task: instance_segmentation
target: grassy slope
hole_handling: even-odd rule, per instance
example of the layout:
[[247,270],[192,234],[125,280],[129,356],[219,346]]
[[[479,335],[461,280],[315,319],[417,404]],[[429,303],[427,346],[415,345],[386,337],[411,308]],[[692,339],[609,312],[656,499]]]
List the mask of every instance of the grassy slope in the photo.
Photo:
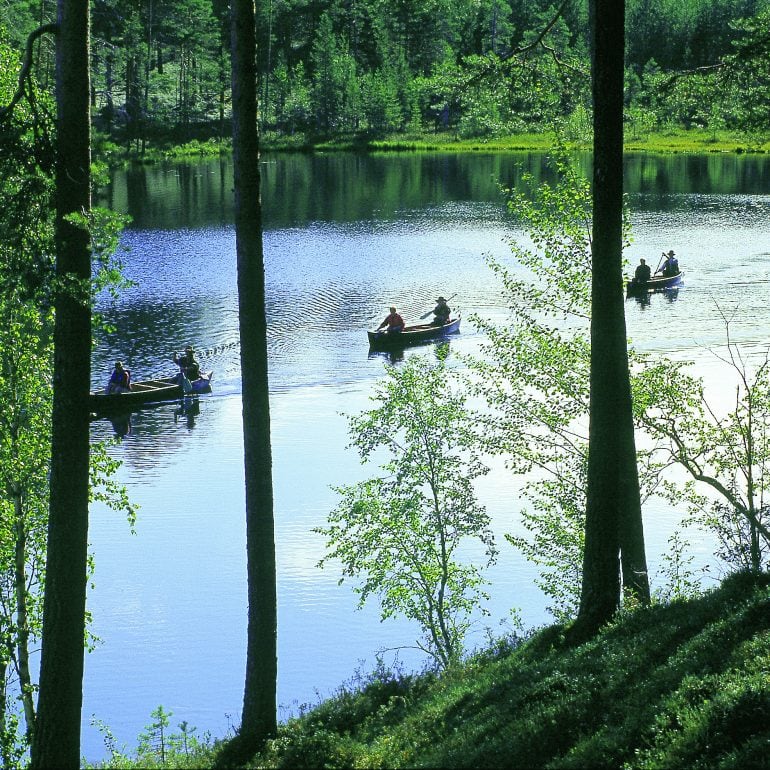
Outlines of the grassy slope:
[[429,675],[406,677],[373,675],[365,687],[346,689],[285,726],[265,754],[255,760],[251,767],[364,767],[655,768],[770,768],[770,577],[735,576],[701,598],[628,613],[590,642],[570,647],[560,627],[545,629],[518,646],[504,646],[475,657],[458,670],[440,677]]

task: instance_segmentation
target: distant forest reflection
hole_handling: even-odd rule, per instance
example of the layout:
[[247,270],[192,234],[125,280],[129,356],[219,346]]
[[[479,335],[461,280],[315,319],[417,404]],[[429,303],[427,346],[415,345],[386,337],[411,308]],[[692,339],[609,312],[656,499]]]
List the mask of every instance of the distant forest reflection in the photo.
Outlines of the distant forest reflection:
[[[395,153],[367,155],[340,153],[325,155],[284,154],[261,157],[263,213],[265,229],[297,226],[311,221],[342,222],[401,219],[405,211],[422,208],[428,199],[440,204],[455,201],[487,202],[502,205],[500,186],[517,187],[523,174],[531,174],[536,181],[554,178],[545,153],[457,154],[431,154]],[[150,167],[139,165],[115,172],[98,197],[98,203],[131,215],[134,228],[153,229],[223,226],[232,223],[232,167],[229,157],[188,164],[168,163]],[[634,209],[675,207],[676,194],[765,195],[770,188],[770,158],[763,155],[718,154],[708,155],[627,155],[625,163],[625,188]],[[584,153],[575,156],[582,173],[590,175],[591,156]]]

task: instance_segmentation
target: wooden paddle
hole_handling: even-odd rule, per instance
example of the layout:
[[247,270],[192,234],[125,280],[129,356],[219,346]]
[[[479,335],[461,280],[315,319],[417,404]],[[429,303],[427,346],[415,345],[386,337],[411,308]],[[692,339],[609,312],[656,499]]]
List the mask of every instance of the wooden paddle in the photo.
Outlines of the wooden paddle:
[[[433,310],[430,310],[425,313],[419,317],[421,321],[422,320],[423,320],[433,313]],[[455,297],[458,294],[454,293],[456,294],[451,295],[447,302]]]

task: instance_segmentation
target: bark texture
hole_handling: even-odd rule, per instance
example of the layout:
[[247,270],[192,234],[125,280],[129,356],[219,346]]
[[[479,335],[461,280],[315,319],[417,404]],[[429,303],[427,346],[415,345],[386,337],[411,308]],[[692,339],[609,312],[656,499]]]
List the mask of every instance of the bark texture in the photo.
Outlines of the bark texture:
[[277,609],[268,374],[265,287],[258,152],[255,14],[252,0],[233,0],[231,6],[234,181],[234,192],[242,377],[247,537],[248,613],[247,658],[242,719],[238,737],[239,749],[246,755],[253,753],[276,732],[277,632]]
[[56,270],[60,282],[55,311],[52,434],[49,521],[38,706],[31,756],[31,768],[78,768],[80,764],[80,737],[85,626],[89,474],[89,434],[88,397],[90,381],[91,315],[87,288],[90,277],[89,233],[65,220],[68,214],[90,212],[89,0],[59,0],[56,56],[57,141],[56,194]]
[[594,630],[610,619],[620,605],[621,561],[623,584],[643,601],[650,600],[644,546],[629,375],[622,270],[623,206],[623,89],[624,67],[624,2],[620,0],[591,0],[591,15],[593,51],[594,146],[590,410],[588,480],[584,562],[579,623],[586,630]]

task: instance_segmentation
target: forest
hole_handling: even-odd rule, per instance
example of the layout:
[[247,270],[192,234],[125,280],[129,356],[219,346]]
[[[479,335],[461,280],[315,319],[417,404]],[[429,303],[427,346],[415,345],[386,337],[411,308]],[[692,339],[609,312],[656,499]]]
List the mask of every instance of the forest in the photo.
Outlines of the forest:
[[[590,130],[588,0],[549,4],[532,0],[262,0],[256,3],[260,127],[263,141],[306,142],[355,137],[359,140],[440,133],[463,138],[487,138],[549,130],[558,121],[567,139],[585,140]],[[97,0],[92,4],[90,105],[95,129],[113,142],[143,151],[149,143],[218,139],[230,136],[230,42],[227,1],[215,0]],[[770,126],[767,57],[757,55],[767,47],[768,0],[628,0],[626,18],[625,121],[639,134],[676,128],[729,129],[752,136]],[[0,23],[11,46],[22,53],[30,31],[55,19],[54,0],[7,0],[0,9]],[[50,38],[35,41],[34,80],[43,90],[52,86],[54,62]],[[546,40],[539,37],[554,18]]]
[[[510,766],[613,767],[766,766],[768,698],[767,662],[770,454],[770,351],[745,357],[725,315],[722,363],[736,383],[733,402],[716,406],[684,362],[637,352],[627,339],[623,270],[630,234],[623,185],[624,133],[686,129],[739,132],[758,143],[770,127],[770,4],[756,0],[568,0],[555,5],[526,0],[346,0],[341,2],[220,0],[7,0],[0,11],[0,701],[0,754],[5,768],[80,767],[84,655],[92,641],[86,595],[95,570],[88,544],[89,507],[100,501],[134,524],[137,513],[106,442],[91,442],[89,400],[94,337],[113,328],[96,310],[95,297],[128,288],[117,251],[125,218],[91,203],[117,148],[140,154],[166,142],[215,141],[233,152],[233,240],[243,449],[247,616],[242,714],[232,737],[213,746],[187,731],[172,735],[161,706],[136,758],[112,748],[109,764],[179,766]],[[362,687],[281,726],[276,703],[278,618],[267,311],[259,157],[261,142],[434,135],[481,138],[533,132],[553,136],[551,181],[524,175],[522,188],[502,191],[507,210],[526,231],[529,245],[512,244],[512,267],[492,261],[510,318],[500,325],[475,317],[484,355],[452,370],[441,346],[431,362],[417,357],[390,369],[374,386],[373,408],[349,418],[350,441],[363,463],[386,456],[375,477],[336,487],[340,502],[316,532],[326,539],[327,559],[336,561],[362,601],[377,600],[383,619],[403,614],[420,629],[416,645],[433,664],[421,678],[375,671]],[[490,457],[502,458],[522,483],[522,531],[508,541],[540,569],[539,583],[556,623],[545,630],[498,639],[481,655],[469,656],[463,640],[487,592],[484,570],[498,557],[488,515],[474,495]],[[730,577],[717,591],[702,592],[677,537],[670,542],[668,583],[657,593],[651,589],[642,521],[642,504],[652,496],[685,504],[692,522],[711,532]],[[592,149],[590,180],[580,173],[563,142],[579,138]],[[470,564],[456,555],[472,540],[480,557]],[[639,688],[654,701],[625,699]]]

